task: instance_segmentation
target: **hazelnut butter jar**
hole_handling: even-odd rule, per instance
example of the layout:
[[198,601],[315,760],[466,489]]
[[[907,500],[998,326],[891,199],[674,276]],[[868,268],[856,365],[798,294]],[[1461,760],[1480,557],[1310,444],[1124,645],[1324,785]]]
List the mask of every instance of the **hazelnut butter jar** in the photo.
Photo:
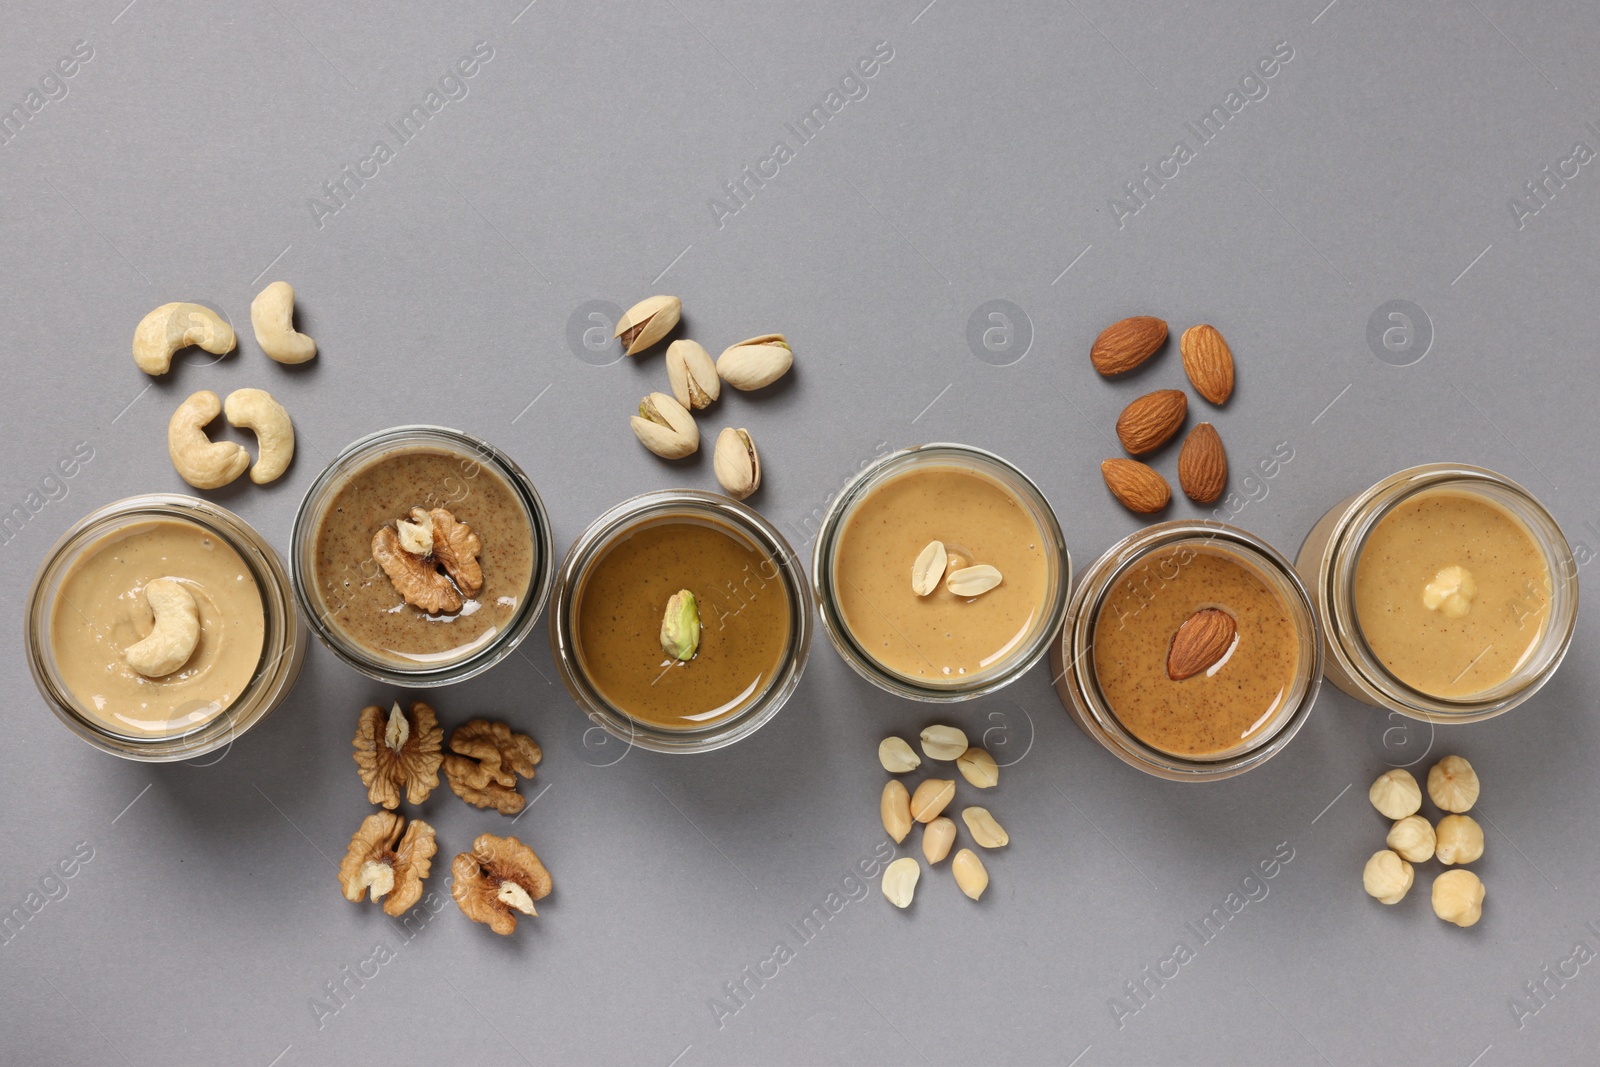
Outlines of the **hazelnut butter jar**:
[[998,690],[1024,674],[1043,654],[1061,622],[1071,578],[1070,558],[1052,508],[1037,486],[1010,463],[981,449],[955,444],[928,444],[891,453],[865,468],[838,493],[822,521],[814,551],[813,574],[824,628],[846,662],[863,677],[887,691],[929,702],[958,702]]
[[1559,526],[1542,505],[1522,487],[1494,472],[1464,465],[1432,464],[1403,470],[1335,506],[1311,529],[1296,564],[1315,600],[1326,639],[1326,676],[1340,689],[1363,702],[1441,724],[1474,721],[1498,715],[1525,701],[1550,678],[1570,645],[1578,609],[1577,565]]
[[1209,521],[1174,521],[1147,527],[1114,546],[1085,572],[1069,606],[1066,624],[1052,651],[1052,665],[1062,703],[1081,728],[1125,763],[1174,782],[1226,779],[1261,765],[1288,744],[1310,713],[1321,681],[1321,645],[1313,604],[1288,561],[1263,541],[1235,527]]
[[782,535],[754,510],[730,499],[696,490],[652,492],[623,502],[597,518],[571,548],[557,576],[550,626],[552,648],[567,689],[592,720],[613,737],[653,751],[683,753],[711,751],[746,737],[772,718],[795,690],[809,654],[812,603],[800,564]]
[[128,498],[95,511],[73,526],[49,552],[29,591],[27,622],[29,664],[42,697],[69,728],[98,749],[131,759],[156,762],[190,759],[226,746],[277,707],[292,688],[303,659],[306,632],[296,612],[288,577],[275,551],[238,516],[205,500],[179,495],[156,494]]
[[456,430],[426,426],[408,426],[382,431],[352,443],[320,474],[303,499],[294,524],[292,568],[296,598],[318,638],[346,663],[368,676],[402,686],[439,686],[472,677],[503,659],[526,637],[544,606],[553,576],[553,544],[548,517],[533,484],[516,464],[488,442]]

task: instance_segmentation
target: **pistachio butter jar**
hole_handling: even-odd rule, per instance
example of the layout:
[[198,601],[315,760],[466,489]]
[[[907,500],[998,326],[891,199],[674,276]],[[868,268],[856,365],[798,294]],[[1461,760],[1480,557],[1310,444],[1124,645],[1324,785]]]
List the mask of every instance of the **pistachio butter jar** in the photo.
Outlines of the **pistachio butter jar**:
[[1335,505],[1312,527],[1298,553],[1297,568],[1313,597],[1325,640],[1325,674],[1337,688],[1363,702],[1437,724],[1472,722],[1499,715],[1526,701],[1550,679],[1570,646],[1578,611],[1578,567],[1560,527],[1540,502],[1520,484],[1490,470],[1461,464],[1434,463],[1401,470]]
[[621,502],[598,517],[570,548],[556,578],[549,628],[552,652],[569,693],[600,730],[629,744],[664,753],[700,753],[725,747],[753,734],[776,715],[796,689],[809,656],[813,605],[800,561],[779,531],[752,508],[726,497],[691,489],[652,492]]
[[[31,586],[27,601],[26,646],[30,669],[41,696],[64,725],[97,749],[131,760],[161,762],[188,760],[225,748],[276,709],[288,695],[300,671],[307,641],[305,628],[295,608],[289,577],[275,551],[254,529],[232,512],[199,498],[171,493],[129,497],[92,512],[73,526],[48,553]],[[166,676],[148,679],[129,668],[125,649],[152,633],[144,587],[159,577],[181,584],[196,604],[200,633],[189,658]]]

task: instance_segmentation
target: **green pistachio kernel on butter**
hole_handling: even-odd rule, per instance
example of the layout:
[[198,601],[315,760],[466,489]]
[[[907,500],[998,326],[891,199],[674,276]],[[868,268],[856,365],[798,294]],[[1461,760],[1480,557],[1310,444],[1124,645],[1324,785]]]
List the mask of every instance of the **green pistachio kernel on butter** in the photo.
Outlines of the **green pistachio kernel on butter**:
[[681,661],[691,660],[697,652],[700,635],[700,620],[696,599],[693,593],[687,590],[681,590],[669,598],[663,618],[661,629],[661,644],[667,654]]

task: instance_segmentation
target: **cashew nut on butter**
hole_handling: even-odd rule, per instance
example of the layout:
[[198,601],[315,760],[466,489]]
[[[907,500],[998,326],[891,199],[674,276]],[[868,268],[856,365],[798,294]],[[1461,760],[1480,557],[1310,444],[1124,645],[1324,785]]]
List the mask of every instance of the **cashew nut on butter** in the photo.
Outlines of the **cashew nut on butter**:
[[250,466],[250,454],[235,442],[213,442],[205,434],[204,427],[222,413],[222,403],[217,394],[207,389],[193,394],[178,407],[169,422],[168,435],[169,454],[177,472],[188,484],[201,489],[214,489],[229,484]]
[[250,472],[251,480],[257,484],[270,483],[283,474],[293,457],[295,441],[293,426],[287,411],[265,390],[246,387],[230,393],[225,404],[226,418],[231,425],[252,430],[259,440],[259,457]]
[[199,304],[176,302],[162,305],[147,314],[138,324],[132,343],[132,354],[139,369],[150,375],[162,375],[169,370],[173,355],[182,348],[196,345],[213,354],[222,355],[234,350],[236,338],[233,328],[213,311]]
[[272,283],[254,298],[251,304],[251,321],[256,340],[264,352],[275,361],[285,364],[299,364],[310,360],[318,354],[315,340],[293,329],[293,316],[295,293],[291,285],[283,280]]
[[175,672],[188,661],[198,644],[200,628],[197,606],[191,594],[179,582],[162,577],[145,585],[144,594],[154,617],[154,627],[148,636],[127,648],[123,654],[129,666],[145,677],[160,678]]

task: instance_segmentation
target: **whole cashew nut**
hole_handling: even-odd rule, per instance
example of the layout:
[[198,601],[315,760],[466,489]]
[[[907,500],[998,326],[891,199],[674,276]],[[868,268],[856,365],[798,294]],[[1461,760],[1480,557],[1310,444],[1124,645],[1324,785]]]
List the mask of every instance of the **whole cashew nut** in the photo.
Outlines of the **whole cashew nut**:
[[251,320],[256,340],[266,354],[275,361],[286,364],[299,364],[312,359],[317,353],[316,342],[308,336],[294,330],[292,319],[295,294],[292,286],[283,280],[272,283],[254,298],[251,305]]
[[251,480],[258,485],[272,482],[284,473],[293,457],[295,442],[293,426],[287,411],[266,390],[246,388],[231,392],[224,405],[227,421],[234,426],[254,431],[259,441],[259,457],[250,472]]
[[202,489],[215,489],[232,482],[250,466],[250,454],[235,442],[213,442],[205,435],[204,428],[222,412],[222,403],[218,395],[207,389],[193,394],[178,407],[169,422],[168,435],[169,454],[176,470],[190,485]]
[[213,354],[221,355],[232,351],[236,343],[235,331],[227,322],[211,310],[199,304],[176,302],[162,305],[146,315],[137,326],[132,345],[132,353],[138,368],[150,375],[164,375],[170,368],[173,355],[184,347],[196,345]]
[[172,579],[163,578],[150,581],[145,587],[145,596],[154,616],[154,627],[148,636],[127,648],[124,653],[127,663],[142,676],[153,678],[164,677],[181,668],[190,658],[198,644],[200,625],[197,607],[193,597],[182,585]]

